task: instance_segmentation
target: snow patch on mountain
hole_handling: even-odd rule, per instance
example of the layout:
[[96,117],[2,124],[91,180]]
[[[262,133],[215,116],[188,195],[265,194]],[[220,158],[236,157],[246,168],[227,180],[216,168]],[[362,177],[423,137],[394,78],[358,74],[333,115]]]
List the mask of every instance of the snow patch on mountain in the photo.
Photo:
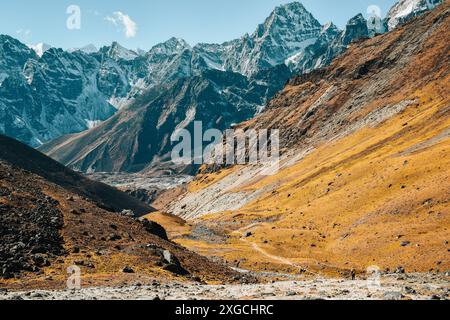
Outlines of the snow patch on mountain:
[[98,120],[93,120],[85,119],[88,129],[91,129],[97,127],[98,125],[102,123],[102,121]]
[[3,81],[9,76],[5,73],[0,72],[0,86],[1,86],[3,82]]
[[114,43],[109,47],[104,47],[100,50],[104,53],[109,57],[115,60],[119,60],[122,59],[128,61],[136,59],[139,55],[139,54],[132,50],[127,49],[116,42],[112,42]]
[[442,0],[401,0],[392,7],[388,13],[386,18],[387,24],[389,31],[395,29],[399,24],[403,24],[411,18],[433,9],[438,5],[442,3]]
[[43,54],[51,48],[52,48],[52,46],[45,43],[40,43],[33,45],[29,45],[29,48],[33,49],[39,57],[42,57]]
[[98,52],[98,48],[94,45],[92,44],[90,44],[80,48],[71,48],[67,50],[69,53],[73,53],[74,52],[79,51],[90,54]]
[[298,52],[286,59],[284,63],[288,66],[293,64],[297,64],[295,63],[298,62],[299,57],[303,54],[304,50],[309,46],[314,44],[317,40],[317,38],[312,38],[304,41],[299,45],[299,49],[300,48]]

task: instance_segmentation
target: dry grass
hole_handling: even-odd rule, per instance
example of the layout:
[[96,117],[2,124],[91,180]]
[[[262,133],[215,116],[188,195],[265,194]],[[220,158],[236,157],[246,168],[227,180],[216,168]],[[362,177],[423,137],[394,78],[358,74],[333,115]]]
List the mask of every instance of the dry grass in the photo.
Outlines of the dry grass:
[[[321,77],[298,81],[294,80],[271,102],[268,111],[240,126],[244,128],[280,128],[283,135],[284,147],[298,150],[315,149],[304,158],[273,176],[261,178],[253,178],[229,192],[267,190],[255,200],[236,210],[210,214],[192,222],[221,230],[227,240],[222,244],[184,238],[176,241],[206,256],[217,256],[241,267],[256,270],[288,271],[298,273],[300,269],[328,274],[347,274],[352,269],[363,271],[371,265],[393,270],[400,266],[409,271],[446,271],[450,269],[449,249],[450,229],[450,80],[448,64],[449,58],[449,1],[444,6],[398,30],[351,47],[345,55],[335,61]],[[336,139],[333,135],[344,132],[348,126],[354,124],[373,112],[406,101],[415,101],[404,110],[372,126],[364,125]],[[210,189],[218,182],[244,169],[235,167],[218,173],[200,177],[188,187],[192,199]],[[320,106],[311,118],[305,117],[306,112],[318,101]],[[354,76],[362,66],[368,66],[368,72],[358,77]]]
[[[450,238],[450,171],[449,107],[447,99],[431,99],[428,92],[435,92],[436,88],[431,85],[415,95],[421,99],[418,105],[375,128],[365,128],[345,138],[323,145],[300,162],[276,175],[246,186],[247,190],[258,189],[275,183],[280,186],[274,192],[268,193],[239,210],[206,216],[200,222],[212,226],[223,226],[224,233],[231,235],[226,246],[185,239],[176,240],[181,244],[207,256],[220,256],[232,263],[242,261],[240,266],[251,269],[298,272],[299,267],[326,273],[354,269],[363,270],[372,265],[393,270],[400,265],[411,271],[448,270],[450,266],[448,242]],[[209,175],[204,188],[223,178],[223,172],[213,176]],[[251,230],[252,236],[243,240],[242,234]],[[254,224],[271,218],[276,221]],[[199,190],[203,187],[196,181],[195,188]],[[406,246],[400,246],[405,241],[410,243]],[[263,251],[255,249],[255,245]]]

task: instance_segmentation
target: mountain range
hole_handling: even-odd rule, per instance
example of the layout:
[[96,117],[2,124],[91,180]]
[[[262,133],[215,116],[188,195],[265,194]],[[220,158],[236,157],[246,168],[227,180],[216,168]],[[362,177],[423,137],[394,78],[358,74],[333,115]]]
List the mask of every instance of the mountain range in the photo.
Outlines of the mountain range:
[[[367,22],[361,14],[350,20],[344,30],[339,30],[332,22],[323,26],[298,1],[276,8],[264,22],[250,35],[222,44],[198,44],[192,47],[182,39],[174,38],[155,46],[146,53],[126,49],[116,42],[97,51],[92,46],[65,51],[41,44],[33,49],[8,36],[0,36],[0,132],[37,148],[52,140],[51,144],[42,148],[55,158],[78,169],[87,171],[106,170],[134,170],[142,168],[167,156],[167,134],[172,131],[181,123],[187,127],[195,120],[208,120],[211,127],[217,120],[220,130],[233,123],[249,119],[262,110],[275,93],[281,89],[293,73],[301,74],[326,66],[336,57],[343,53],[353,41],[371,36]],[[111,122],[128,122],[131,110],[156,110],[147,122],[133,120],[138,126],[132,129],[133,133],[155,131],[155,128],[147,128],[149,123],[156,123],[162,115],[174,112],[170,95],[174,88],[199,82],[207,89],[199,88],[178,94],[176,117],[155,135],[161,138],[160,146],[146,144],[152,142],[134,136],[127,139],[134,142],[132,150],[125,156],[114,153],[122,151],[114,140],[116,131],[106,132],[105,128],[116,128]],[[422,6],[411,6],[403,1],[391,10],[392,17],[398,16],[397,12],[408,9],[413,16]],[[144,158],[134,156],[142,150],[153,150]],[[209,96],[208,107],[202,105],[205,89]],[[154,97],[154,92],[160,92],[161,98],[148,101],[142,97]],[[63,136],[81,132],[80,136]],[[110,118],[109,123],[98,125]]]
[[[145,53],[124,48],[117,43],[97,50],[76,49],[68,51],[39,45],[35,50],[6,35],[0,37],[0,288],[0,299],[49,299],[63,292],[69,299],[111,297],[173,299],[203,297],[191,291],[183,297],[178,293],[191,284],[206,291],[209,299],[234,297],[225,290],[239,291],[242,298],[259,298],[368,299],[448,299],[449,239],[450,149],[450,42],[450,1],[428,12],[436,2],[400,1],[376,30],[360,14],[352,18],[343,31],[331,23],[320,27],[298,2],[277,8],[255,33],[223,45],[204,44],[192,47],[175,37]],[[194,177],[164,176],[175,181],[152,195],[139,187],[142,180],[149,186],[156,168],[191,173],[198,168],[168,166],[170,149],[169,137],[177,127],[192,130],[194,120],[201,120],[206,128],[279,129],[280,160],[271,176],[262,165],[202,166]],[[81,270],[82,290],[65,290],[70,270]],[[93,180],[78,172],[110,171],[90,175],[116,178],[108,181],[126,192]],[[360,285],[376,273],[383,285],[370,288]],[[30,145],[1,134],[6,131]],[[130,195],[143,198],[152,204],[145,204]],[[288,40],[278,48],[272,47],[283,39]],[[177,288],[176,294],[169,293],[170,287]],[[83,126],[92,128],[79,133]]]
[[[281,154],[278,169],[268,176],[265,166],[239,165],[222,168],[204,166],[191,182],[162,194],[154,205],[158,210],[184,219],[195,227],[186,226],[177,242],[208,256],[218,256],[240,268],[268,272],[284,272],[317,276],[318,273],[351,278],[351,271],[366,276],[371,265],[384,273],[426,273],[441,274],[449,270],[450,182],[450,55],[450,1],[416,18],[394,31],[356,43],[327,67],[293,77],[260,114],[248,121],[238,124],[235,128],[245,130],[278,128]],[[169,234],[179,234],[178,225],[165,222]]]

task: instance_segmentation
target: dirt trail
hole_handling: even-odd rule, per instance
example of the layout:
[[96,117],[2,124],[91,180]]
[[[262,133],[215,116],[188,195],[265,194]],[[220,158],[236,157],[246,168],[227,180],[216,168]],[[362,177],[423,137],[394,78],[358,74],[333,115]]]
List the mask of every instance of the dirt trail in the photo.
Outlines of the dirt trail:
[[[235,234],[239,234],[241,238],[239,239],[243,242],[252,247],[254,251],[259,252],[259,253],[273,261],[293,267],[298,268],[300,274],[304,274],[304,273],[319,277],[322,275],[316,273],[297,263],[293,262],[287,258],[275,255],[269,253],[258,245],[257,243],[249,241],[245,238],[245,234],[241,231],[247,231],[251,230],[256,227],[262,225],[259,223],[255,223],[250,225],[233,232]],[[332,267],[331,265],[328,266]]]

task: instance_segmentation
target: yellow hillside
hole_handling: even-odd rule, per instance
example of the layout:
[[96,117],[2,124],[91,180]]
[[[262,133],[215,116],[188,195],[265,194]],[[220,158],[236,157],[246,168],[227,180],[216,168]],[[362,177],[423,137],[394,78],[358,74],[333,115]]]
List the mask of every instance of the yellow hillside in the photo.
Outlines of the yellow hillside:
[[[245,188],[249,190],[260,189],[275,183],[280,187],[266,194],[237,211],[209,215],[195,222],[223,232],[230,237],[225,244],[209,243],[199,240],[177,239],[179,243],[206,255],[223,257],[232,264],[241,261],[238,266],[250,269],[298,272],[299,270],[346,273],[353,268],[362,271],[373,265],[394,270],[401,265],[409,271],[449,270],[450,266],[449,251],[450,229],[450,109],[448,95],[429,97],[426,92],[438,90],[430,86],[417,94],[420,100],[418,104],[375,128],[364,128],[349,136],[331,143],[324,144],[297,164]],[[190,186],[190,191],[197,191],[210,186],[221,179],[229,170],[200,178]],[[440,90],[448,93],[448,85]]]

